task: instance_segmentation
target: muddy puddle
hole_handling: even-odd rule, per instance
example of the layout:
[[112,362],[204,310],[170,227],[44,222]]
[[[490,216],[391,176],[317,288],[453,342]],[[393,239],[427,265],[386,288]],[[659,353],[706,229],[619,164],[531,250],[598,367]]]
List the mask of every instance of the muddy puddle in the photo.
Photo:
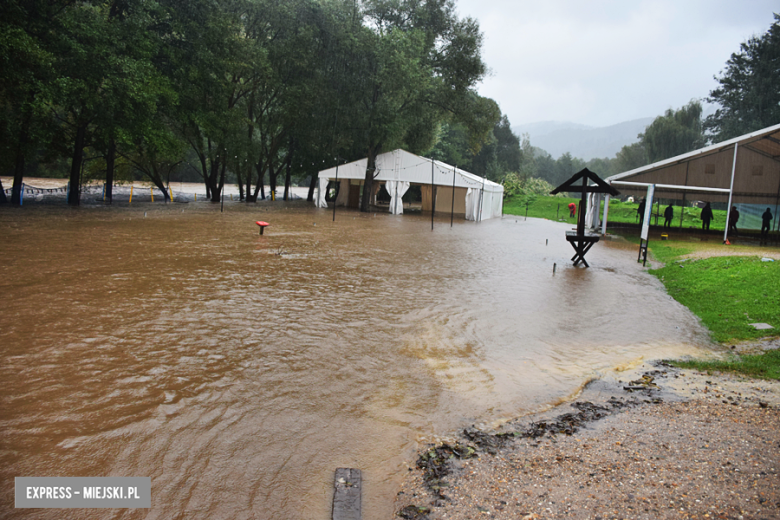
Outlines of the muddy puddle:
[[[564,224],[510,217],[477,223],[439,219],[432,233],[428,216],[339,212],[332,223],[332,212],[303,205],[250,207],[202,203],[103,208],[28,207],[0,209],[0,464],[3,516],[23,518],[200,518],[329,519],[333,472],[338,466],[362,469],[364,518],[392,518],[396,488],[420,445],[472,424],[485,424],[542,410],[576,395],[585,382],[652,359],[699,353],[709,349],[706,334],[689,311],[668,298],[659,282],[636,265],[636,251],[611,242],[599,243],[588,255],[591,269],[572,268]],[[101,476],[151,476],[151,510],[12,510],[13,476]],[[272,224],[261,237],[254,222],[260,219]]]

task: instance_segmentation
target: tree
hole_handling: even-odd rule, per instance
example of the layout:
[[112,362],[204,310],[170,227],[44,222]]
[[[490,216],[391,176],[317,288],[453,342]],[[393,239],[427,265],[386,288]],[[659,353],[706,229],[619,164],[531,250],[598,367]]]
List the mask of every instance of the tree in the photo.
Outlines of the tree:
[[647,152],[642,142],[633,143],[633,144],[623,146],[616,156],[615,161],[615,170],[620,173],[632,170],[648,164]]
[[[48,141],[52,127],[49,123],[49,107],[52,95],[52,83],[56,76],[53,68],[55,59],[51,49],[51,41],[57,29],[62,11],[67,8],[69,2],[8,0],[0,3],[0,144],[0,171],[12,170],[14,174],[11,202],[19,206],[21,199],[21,191],[26,161],[34,155],[42,143]],[[0,202],[5,202],[5,195],[0,184]]]
[[706,141],[703,131],[701,115],[702,107],[699,101],[693,100],[686,105],[675,111],[668,109],[664,115],[658,117],[646,128],[644,133],[638,135],[639,139],[647,153],[647,159],[652,163],[672,157],[703,147]]
[[448,115],[463,123],[476,135],[488,133],[496,120],[485,120],[484,102],[472,92],[473,85],[484,75],[486,68],[480,56],[482,38],[477,23],[472,19],[458,20],[452,0],[436,0],[422,3],[417,0],[366,0],[360,13],[361,23],[355,30],[350,63],[346,71],[352,85],[356,87],[348,118],[354,125],[354,139],[361,144],[368,159],[361,205],[361,211],[368,211],[376,168],[375,158],[384,150],[401,146],[418,153],[431,148],[434,143],[436,124]]
[[705,129],[711,133],[714,142],[719,142],[780,123],[780,15],[774,14],[775,20],[767,32],[761,36],[755,36],[742,43],[739,51],[731,55],[722,74],[715,77],[719,84],[717,88],[711,91],[707,100],[721,106],[705,120]]

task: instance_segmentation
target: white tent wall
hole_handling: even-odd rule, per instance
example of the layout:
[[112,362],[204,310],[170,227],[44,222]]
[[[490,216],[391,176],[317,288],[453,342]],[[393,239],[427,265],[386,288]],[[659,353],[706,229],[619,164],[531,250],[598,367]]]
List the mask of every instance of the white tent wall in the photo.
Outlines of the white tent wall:
[[430,185],[421,185],[421,191],[422,203],[421,208],[423,212],[430,212],[432,209],[432,197],[433,187]]
[[494,192],[492,198],[491,214],[491,218],[501,218],[502,216],[503,196],[503,192],[499,193]]
[[350,179],[339,179],[339,185],[338,194],[336,200],[336,206],[346,206],[349,198],[350,183]]
[[385,189],[391,197],[390,206],[390,214],[403,214],[403,203],[402,198],[405,193],[409,189],[410,183],[405,181],[385,181]]
[[[503,186],[470,173],[458,169],[448,164],[426,158],[399,149],[376,157],[375,185],[387,181],[402,181],[420,185],[423,190],[423,211],[431,211],[430,188],[432,183],[436,188],[436,213],[450,213],[452,209],[453,182],[455,186],[455,196],[454,213],[466,215],[466,195],[469,188],[478,193],[484,189],[481,208],[477,203],[477,209],[485,220],[502,214]],[[368,160],[362,159],[338,166],[338,180],[364,180]],[[336,179],[336,167],[319,172],[319,179]],[[340,206],[342,197],[341,192],[338,201]],[[375,203],[375,195],[371,201]]]
[[454,207],[454,211],[452,211],[453,203],[452,195],[453,191],[452,188],[447,186],[438,186],[436,190],[437,191],[436,200],[436,214],[442,214],[449,215],[451,212],[459,216],[465,216],[466,212],[466,200],[467,188],[455,188]]
[[329,182],[328,178],[318,178],[317,188],[316,205],[319,208],[328,208],[326,200],[327,187]]

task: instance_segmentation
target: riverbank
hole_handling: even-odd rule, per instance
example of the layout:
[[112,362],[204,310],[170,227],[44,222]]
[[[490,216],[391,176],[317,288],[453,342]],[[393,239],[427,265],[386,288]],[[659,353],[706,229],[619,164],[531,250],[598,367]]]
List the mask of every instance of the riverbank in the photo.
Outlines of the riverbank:
[[[715,518],[744,519],[777,518],[780,513],[780,465],[776,456],[780,442],[780,383],[720,373],[709,375],[667,366],[645,367],[645,377],[612,385],[601,381],[594,382],[570,405],[551,413],[506,423],[492,432],[465,431],[458,439],[449,441],[473,448],[476,457],[449,459],[449,473],[441,482],[426,476],[424,455],[411,469],[396,499],[398,516],[415,520],[492,518],[513,519],[571,518],[584,519],[615,519]],[[558,431],[569,429],[571,436]]]
[[[395,509],[400,517],[415,520],[489,518],[526,519],[557,518],[609,519],[720,518],[740,519],[780,517],[780,466],[777,455],[780,441],[780,381],[751,379],[742,375],[717,371],[719,366],[743,372],[744,368],[715,361],[714,370],[699,372],[666,364],[642,367],[643,373],[616,375],[592,382],[576,400],[551,412],[509,422],[491,431],[463,430],[459,436],[438,447],[427,446],[413,466],[398,495]],[[733,355],[721,356],[737,366],[751,354],[773,366],[775,357],[763,353],[780,348],[775,329],[761,332],[776,336],[759,338],[749,323],[754,315],[776,320],[777,313],[770,310],[777,298],[776,262],[760,262],[762,257],[776,259],[776,249],[706,247],[704,243],[654,242],[654,273],[676,299],[693,310],[720,339]],[[733,256],[760,255],[754,258],[717,258],[725,252]],[[715,315],[699,308],[717,307]],[[699,294],[683,294],[698,288]]]

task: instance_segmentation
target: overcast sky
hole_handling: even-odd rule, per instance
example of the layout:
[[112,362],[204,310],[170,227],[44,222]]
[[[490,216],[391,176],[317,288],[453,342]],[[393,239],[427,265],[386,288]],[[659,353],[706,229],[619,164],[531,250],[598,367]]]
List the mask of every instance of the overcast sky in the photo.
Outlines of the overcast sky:
[[655,117],[669,108],[678,108],[694,98],[705,98],[717,84],[713,77],[722,71],[728,58],[749,37],[766,33],[773,20],[773,10],[780,12],[778,1],[759,0],[455,0],[460,17],[470,16],[478,20],[484,36],[483,58],[492,71],[479,87],[480,94],[497,101],[513,126],[540,121],[567,121],[594,126],[605,126],[643,117]]

